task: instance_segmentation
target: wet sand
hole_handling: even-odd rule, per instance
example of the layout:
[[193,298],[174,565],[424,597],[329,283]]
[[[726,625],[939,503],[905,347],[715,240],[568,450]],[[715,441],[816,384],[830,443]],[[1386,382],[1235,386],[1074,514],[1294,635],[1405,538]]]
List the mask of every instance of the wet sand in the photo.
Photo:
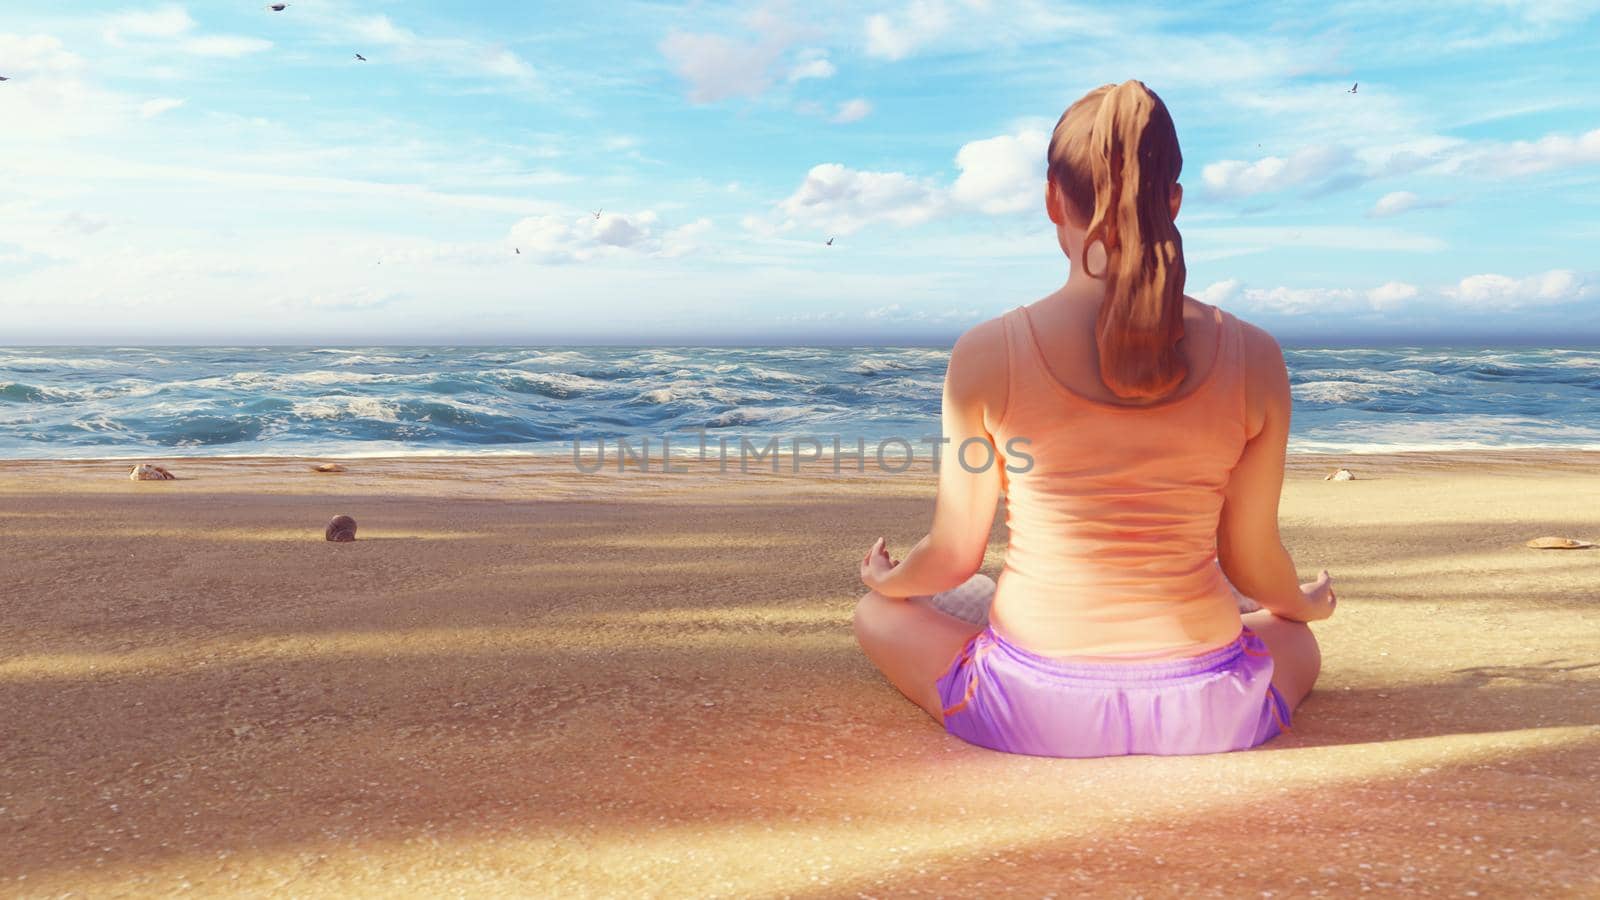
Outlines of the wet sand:
[[[425,895],[831,897],[1025,893],[1029,896],[1596,896],[1600,879],[1600,551],[1529,551],[1522,541],[1548,533],[1600,541],[1600,453],[1480,453],[1292,458],[1282,511],[1285,539],[1306,578],[1326,565],[1340,584],[1339,614],[1316,627],[1325,649],[1325,675],[1288,734],[1257,750],[1209,757],[1058,760],[997,754],[951,738],[878,676],[852,642],[856,561],[878,533],[904,549],[925,530],[933,487],[928,474],[811,474],[579,474],[565,458],[347,460],[344,474],[312,474],[312,460],[165,460],[180,481],[129,483],[130,462],[0,462],[0,896]],[[359,521],[356,543],[325,543],[322,528],[339,512]],[[1006,536],[997,526],[986,571],[997,572]],[[1321,481],[1336,464],[1355,470],[1355,482]]]

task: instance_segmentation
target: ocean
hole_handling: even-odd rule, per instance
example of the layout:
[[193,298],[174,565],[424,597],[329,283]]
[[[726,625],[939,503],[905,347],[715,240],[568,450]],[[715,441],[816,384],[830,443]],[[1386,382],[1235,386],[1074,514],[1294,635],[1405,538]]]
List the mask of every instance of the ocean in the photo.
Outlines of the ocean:
[[[576,438],[585,442],[671,438],[674,448],[692,449],[703,433],[709,442],[809,438],[829,447],[836,436],[848,449],[897,437],[913,442],[937,433],[946,350],[906,348],[578,348],[438,347],[316,348],[240,347],[80,348],[0,348],[0,458],[182,457],[231,455],[330,456],[571,452]],[[1295,403],[1290,452],[1366,452],[1500,448],[1600,449],[1600,350],[1399,348],[1375,349],[1286,349]]]

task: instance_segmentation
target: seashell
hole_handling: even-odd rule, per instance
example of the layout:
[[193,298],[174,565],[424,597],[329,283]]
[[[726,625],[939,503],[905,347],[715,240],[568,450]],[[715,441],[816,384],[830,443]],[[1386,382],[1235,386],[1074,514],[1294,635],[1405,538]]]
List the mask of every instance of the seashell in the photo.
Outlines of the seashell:
[[323,463],[313,467],[312,471],[323,473],[334,473],[347,471],[344,466],[336,463]]
[[1546,536],[1533,539],[1526,542],[1527,547],[1535,549],[1583,549],[1593,547],[1594,543],[1563,537]]
[[133,468],[130,474],[130,480],[139,481],[176,480],[175,476],[163,466],[149,464],[139,464]]
[[1343,481],[1356,480],[1354,475],[1349,469],[1341,468],[1323,478],[1326,481]]
[[330,522],[325,531],[325,540],[332,542],[350,542],[356,540],[356,521],[348,515],[338,515]]

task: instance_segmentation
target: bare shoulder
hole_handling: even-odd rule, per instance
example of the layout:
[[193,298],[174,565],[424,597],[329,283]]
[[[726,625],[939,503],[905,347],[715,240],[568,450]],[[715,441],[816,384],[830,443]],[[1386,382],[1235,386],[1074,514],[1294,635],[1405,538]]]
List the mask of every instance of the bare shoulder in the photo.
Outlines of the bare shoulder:
[[1269,420],[1286,423],[1291,405],[1288,373],[1281,348],[1276,339],[1262,328],[1233,315],[1239,324],[1244,367],[1246,422],[1248,434],[1252,439],[1261,432]]
[[963,405],[974,404],[989,412],[998,411],[1004,405],[1008,375],[1008,350],[1003,318],[996,317],[974,326],[961,335],[953,347],[946,377],[946,392],[951,400]]
[[1006,354],[1006,340],[1003,317],[995,317],[970,328],[958,338],[951,352],[951,367],[971,368],[996,359],[1003,364]]
[[1281,347],[1274,337],[1264,329],[1234,315],[1239,324],[1242,336],[1242,349],[1249,377],[1253,381],[1276,381],[1285,370],[1285,363]]

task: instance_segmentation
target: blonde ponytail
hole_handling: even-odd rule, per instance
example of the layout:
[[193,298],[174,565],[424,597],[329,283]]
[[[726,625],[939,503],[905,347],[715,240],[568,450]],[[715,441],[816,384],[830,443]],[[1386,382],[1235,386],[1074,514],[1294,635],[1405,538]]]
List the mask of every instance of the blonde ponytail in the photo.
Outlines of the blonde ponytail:
[[1181,238],[1172,218],[1171,195],[1182,166],[1174,125],[1162,101],[1141,82],[1132,80],[1095,89],[1068,109],[1058,124],[1049,151],[1050,176],[1061,187],[1075,216],[1088,219],[1084,248],[1099,240],[1106,252],[1105,295],[1096,320],[1096,341],[1101,379],[1112,393],[1128,399],[1156,399],[1171,393],[1187,376],[1187,365],[1175,346],[1183,336],[1183,293],[1186,275]]

